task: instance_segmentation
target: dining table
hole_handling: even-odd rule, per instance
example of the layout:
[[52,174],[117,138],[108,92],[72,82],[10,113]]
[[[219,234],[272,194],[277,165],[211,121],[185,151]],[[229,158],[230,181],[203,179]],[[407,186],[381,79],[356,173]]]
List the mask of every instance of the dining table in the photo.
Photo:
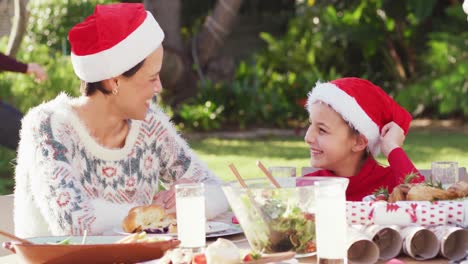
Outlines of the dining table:
[[[250,247],[249,243],[247,239],[243,233],[240,233],[231,235],[223,236],[222,237],[229,240],[235,243],[242,253],[246,253],[250,251]],[[433,259],[421,261],[416,260],[404,255],[399,255],[396,259],[406,264],[445,264],[450,262],[446,259],[440,257]],[[0,257],[0,264],[20,264],[18,257],[14,254],[10,254],[2,257]],[[233,214],[229,211],[211,220],[213,221],[226,223],[231,224]],[[298,258],[293,262],[289,262],[289,263],[318,263],[315,255],[307,257]],[[211,238],[207,238],[207,245],[216,241],[219,237],[213,237]],[[376,263],[382,264],[386,263],[390,260],[383,260]],[[282,263],[288,263],[288,262],[281,262]],[[151,262],[152,264],[155,262]]]

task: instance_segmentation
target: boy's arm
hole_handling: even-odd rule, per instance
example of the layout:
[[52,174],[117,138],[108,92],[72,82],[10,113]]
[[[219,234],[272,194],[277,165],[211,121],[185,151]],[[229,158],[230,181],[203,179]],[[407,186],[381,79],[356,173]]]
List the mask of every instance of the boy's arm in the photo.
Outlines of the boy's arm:
[[412,179],[410,183],[415,183],[424,182],[424,176],[420,174],[420,172],[416,169],[414,165],[405,152],[401,147],[399,147],[392,150],[388,156],[388,161],[391,168],[394,173],[397,177],[397,184],[403,183],[407,175],[414,173],[418,175]]

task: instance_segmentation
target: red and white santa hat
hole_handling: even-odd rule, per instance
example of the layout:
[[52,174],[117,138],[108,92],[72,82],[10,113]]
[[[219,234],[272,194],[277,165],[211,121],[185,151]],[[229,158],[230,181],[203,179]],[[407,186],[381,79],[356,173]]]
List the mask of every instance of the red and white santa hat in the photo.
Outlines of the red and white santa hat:
[[379,87],[366,80],[352,77],[338,79],[330,82],[322,83],[318,82],[309,94],[306,106],[310,114],[312,104],[318,101],[324,102],[329,105],[337,112],[341,115],[343,119],[354,127],[358,131],[367,138],[369,148],[373,156],[380,154],[380,133],[383,126],[392,121],[398,124],[404,130],[405,136],[408,132],[410,123],[412,119],[411,115],[403,108],[399,105]]
[[71,59],[75,73],[82,80],[88,82],[96,82],[114,77],[119,75],[130,69],[142,61],[156,49],[160,46],[164,38],[164,33],[159,25],[151,13],[145,10],[143,4],[127,3],[117,3],[119,4],[97,5],[93,13],[82,22],[74,26],[70,31],[68,35],[71,46]]

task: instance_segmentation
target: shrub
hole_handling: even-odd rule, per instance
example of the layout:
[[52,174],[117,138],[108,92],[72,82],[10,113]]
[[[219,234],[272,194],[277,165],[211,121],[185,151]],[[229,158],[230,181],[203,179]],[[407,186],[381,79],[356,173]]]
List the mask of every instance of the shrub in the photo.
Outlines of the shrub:
[[28,42],[46,45],[51,48],[51,52],[60,52],[64,55],[68,55],[70,51],[69,43],[67,37],[69,30],[76,24],[83,20],[92,13],[96,4],[100,4],[116,2],[117,1],[105,0],[81,0],[77,1],[71,0],[34,0],[29,2],[28,9],[30,14],[27,32],[29,33],[26,41]]

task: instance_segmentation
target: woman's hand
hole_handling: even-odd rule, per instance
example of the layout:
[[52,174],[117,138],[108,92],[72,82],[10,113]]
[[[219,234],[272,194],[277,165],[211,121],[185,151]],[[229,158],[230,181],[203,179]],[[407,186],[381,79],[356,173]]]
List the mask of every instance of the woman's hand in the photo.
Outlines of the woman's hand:
[[393,149],[400,147],[402,147],[405,137],[403,129],[397,124],[396,123],[392,121],[393,122],[387,123],[383,128],[382,127],[380,141],[381,139],[381,148],[382,152],[387,158]]
[[157,193],[153,198],[153,204],[156,204],[161,206],[165,209],[167,213],[171,213],[175,212],[175,207],[176,203],[175,198],[175,190],[173,185],[170,190],[162,190]]
[[176,211],[176,204],[175,189],[175,185],[181,183],[190,183],[194,182],[186,179],[180,179],[175,183],[173,184],[169,190],[162,190],[157,193],[153,198],[153,204],[156,204],[161,206],[165,209],[167,213],[175,213]]

